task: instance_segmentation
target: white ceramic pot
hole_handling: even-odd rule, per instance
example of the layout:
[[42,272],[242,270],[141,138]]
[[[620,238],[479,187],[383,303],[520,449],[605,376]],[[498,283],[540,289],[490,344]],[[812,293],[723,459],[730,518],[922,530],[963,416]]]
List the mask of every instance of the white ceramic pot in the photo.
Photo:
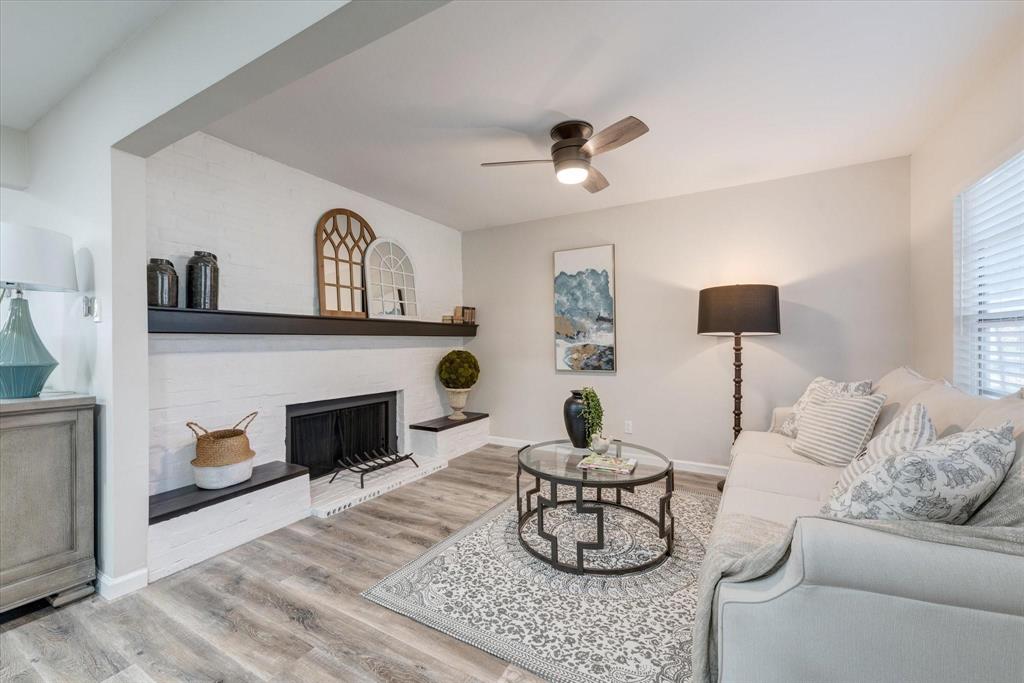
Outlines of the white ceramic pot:
[[466,416],[462,411],[466,406],[468,394],[472,389],[456,389],[446,388],[447,393],[450,406],[454,412],[448,418],[452,420],[465,420]]
[[611,441],[611,438],[603,435],[596,434],[591,437],[591,450],[595,453],[601,455],[605,454],[609,449]]
[[199,467],[192,465],[196,486],[202,489],[220,489],[246,481],[251,478],[253,469],[254,457],[241,462],[223,466],[205,467]]

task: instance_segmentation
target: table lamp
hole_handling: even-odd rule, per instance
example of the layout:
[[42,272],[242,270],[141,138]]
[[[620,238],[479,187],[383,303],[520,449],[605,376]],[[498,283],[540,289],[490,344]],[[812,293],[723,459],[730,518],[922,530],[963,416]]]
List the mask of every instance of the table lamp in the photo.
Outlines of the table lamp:
[[745,335],[769,335],[780,334],[780,323],[778,289],[775,285],[750,284],[706,288],[699,292],[697,334],[717,336],[732,336],[734,340],[734,396],[734,442],[742,430],[741,423],[742,346],[741,337]]
[[28,302],[23,296],[23,290],[59,292],[77,291],[78,287],[72,241],[69,236],[49,230],[4,222],[0,226],[0,300],[12,289],[15,293],[10,302],[10,315],[0,334],[0,398],[31,398],[39,395],[47,379],[58,364],[39,338],[31,319]]

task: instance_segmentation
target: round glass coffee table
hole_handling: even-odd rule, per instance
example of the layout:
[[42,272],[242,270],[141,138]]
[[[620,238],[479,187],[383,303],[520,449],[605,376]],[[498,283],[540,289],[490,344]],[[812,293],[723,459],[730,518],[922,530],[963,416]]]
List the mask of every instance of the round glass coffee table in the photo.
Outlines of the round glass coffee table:
[[[671,500],[674,489],[673,465],[664,455],[643,446],[615,441],[607,454],[637,459],[637,466],[628,474],[582,469],[576,466],[591,451],[574,448],[567,439],[540,443],[524,447],[519,452],[516,490],[519,541],[530,554],[557,569],[577,574],[619,575],[647,570],[660,564],[673,553],[674,521],[671,510]],[[635,563],[628,563],[612,567],[589,566],[585,561],[584,551],[606,549],[605,512],[607,508],[616,508],[643,520],[648,531],[664,542],[664,549],[653,557],[645,557]],[[560,506],[574,506],[577,517],[590,519],[596,528],[596,534],[587,534],[595,540],[575,540],[575,564],[559,559],[558,535],[545,529],[545,514],[552,515]],[[623,492],[635,493],[636,487],[664,482],[664,493],[657,498],[655,516],[623,501]],[[533,487],[522,493],[521,482],[524,473],[533,477]],[[558,486],[571,487],[573,496],[560,500],[558,495]],[[545,552],[544,543],[537,543],[537,537],[546,541],[551,552]],[[584,493],[589,489],[595,490],[592,498],[585,498]]]

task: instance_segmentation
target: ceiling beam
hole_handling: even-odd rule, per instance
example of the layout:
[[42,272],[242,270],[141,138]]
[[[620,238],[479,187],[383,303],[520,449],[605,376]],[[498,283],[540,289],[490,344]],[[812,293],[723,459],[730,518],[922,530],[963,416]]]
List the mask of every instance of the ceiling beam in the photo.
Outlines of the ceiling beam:
[[113,147],[132,154],[147,157],[229,114],[322,67],[343,57],[447,4],[450,0],[419,0],[413,3],[402,0],[353,0],[295,36],[118,141]]

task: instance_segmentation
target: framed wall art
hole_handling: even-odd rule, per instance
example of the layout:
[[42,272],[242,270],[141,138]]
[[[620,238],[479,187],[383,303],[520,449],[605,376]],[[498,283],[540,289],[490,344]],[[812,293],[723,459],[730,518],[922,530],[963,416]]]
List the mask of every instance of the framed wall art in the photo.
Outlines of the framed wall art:
[[556,370],[570,372],[616,372],[614,244],[554,252],[554,345]]

